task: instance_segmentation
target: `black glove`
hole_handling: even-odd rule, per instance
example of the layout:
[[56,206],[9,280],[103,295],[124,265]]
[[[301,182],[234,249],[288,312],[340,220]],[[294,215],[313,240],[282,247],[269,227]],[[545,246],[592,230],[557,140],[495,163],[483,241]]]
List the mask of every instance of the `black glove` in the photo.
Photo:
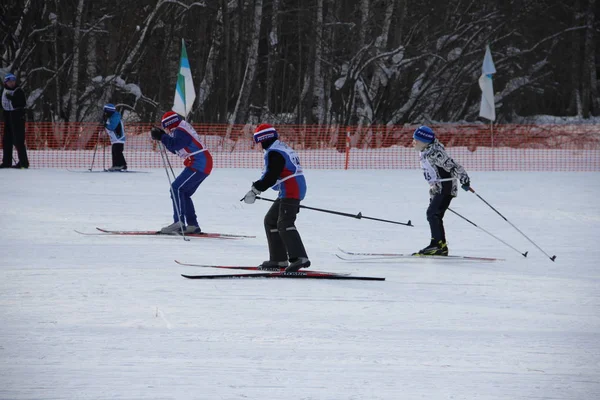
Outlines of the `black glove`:
[[165,135],[165,134],[164,130],[161,129],[156,127],[152,127],[151,130],[151,138],[154,140],[160,141],[163,135]]
[[470,190],[470,182],[469,178],[468,178],[461,180],[461,186],[463,190],[468,191]]

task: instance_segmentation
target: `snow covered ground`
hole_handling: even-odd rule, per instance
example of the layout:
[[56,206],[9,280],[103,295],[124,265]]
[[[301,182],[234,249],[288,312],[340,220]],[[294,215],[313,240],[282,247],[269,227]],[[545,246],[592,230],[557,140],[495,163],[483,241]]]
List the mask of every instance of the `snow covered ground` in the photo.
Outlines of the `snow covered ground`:
[[194,281],[181,278],[180,273],[217,274],[224,271],[178,266],[173,259],[196,263],[257,264],[268,256],[261,220],[270,204],[261,200],[250,206],[239,201],[259,174],[258,170],[215,169],[194,197],[204,231],[257,235],[255,239],[232,240],[198,239],[186,242],[179,238],[81,236],[74,229],[93,233],[95,226],[113,229],[157,229],[170,222],[171,210],[166,173],[159,169],[137,174],[85,173],[46,169],[0,170],[0,399],[332,399],[557,399],[590,400],[600,398],[600,207],[600,173],[471,172],[473,188],[550,255],[558,255],[554,263],[474,195],[462,191],[450,207],[530,256],[525,257],[449,212],[445,219],[451,254],[504,258],[503,262],[485,263],[420,260],[352,263],[335,258],[337,246],[358,251],[413,252],[430,240],[425,214],[428,198],[426,184],[418,170],[308,170],[309,193],[303,205],[405,222],[411,219],[415,228],[303,210],[297,222],[315,269],[387,277],[385,282],[263,279]]

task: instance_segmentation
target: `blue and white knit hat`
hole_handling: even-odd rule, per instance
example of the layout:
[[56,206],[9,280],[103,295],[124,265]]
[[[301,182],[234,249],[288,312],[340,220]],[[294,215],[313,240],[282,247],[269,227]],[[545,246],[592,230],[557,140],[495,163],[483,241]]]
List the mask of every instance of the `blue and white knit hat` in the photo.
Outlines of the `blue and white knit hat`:
[[259,124],[255,130],[253,137],[255,143],[259,143],[273,138],[276,139],[278,138],[278,133],[272,125],[268,124]]
[[105,104],[103,108],[104,112],[116,112],[116,108],[114,104],[108,103],[109,104]]
[[4,79],[4,83],[11,81],[16,81],[16,76],[13,74],[9,73],[5,75]]
[[415,131],[413,135],[413,139],[426,143],[430,143],[434,141],[435,139],[435,135],[432,129],[426,126],[419,126]]

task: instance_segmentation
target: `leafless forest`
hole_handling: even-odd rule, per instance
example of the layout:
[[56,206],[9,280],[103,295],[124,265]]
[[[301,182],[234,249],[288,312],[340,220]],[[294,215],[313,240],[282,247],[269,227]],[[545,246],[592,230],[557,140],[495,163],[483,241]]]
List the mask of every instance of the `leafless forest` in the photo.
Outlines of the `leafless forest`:
[[481,94],[478,84],[486,44],[490,46],[497,71],[493,78],[498,122],[513,122],[527,116],[544,114],[587,118],[600,115],[600,98],[598,93],[599,23],[600,2],[593,0],[558,1],[554,0],[258,0],[2,0],[0,7],[0,76],[12,71],[27,92],[30,118],[39,121],[98,121],[103,103],[113,102],[133,121],[154,121],[172,106],[182,38],[186,42],[197,98],[189,118],[192,122],[241,123],[262,121],[293,124],[395,125],[407,123],[477,121]]

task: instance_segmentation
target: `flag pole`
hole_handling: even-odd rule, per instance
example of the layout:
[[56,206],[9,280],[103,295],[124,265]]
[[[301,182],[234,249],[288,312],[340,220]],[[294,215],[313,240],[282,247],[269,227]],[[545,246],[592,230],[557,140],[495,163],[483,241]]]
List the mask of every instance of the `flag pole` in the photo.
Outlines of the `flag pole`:
[[479,79],[479,85],[482,93],[479,116],[488,119],[490,122],[491,157],[491,168],[493,172],[496,168],[495,161],[495,148],[493,127],[493,123],[496,117],[495,112],[495,102],[492,79],[492,76],[496,71],[491,54],[490,45],[486,45],[485,53],[482,68],[482,73]]
[[495,171],[495,150],[494,137],[493,126],[493,122],[494,121],[490,120],[490,127],[491,137],[492,161],[492,171]]

